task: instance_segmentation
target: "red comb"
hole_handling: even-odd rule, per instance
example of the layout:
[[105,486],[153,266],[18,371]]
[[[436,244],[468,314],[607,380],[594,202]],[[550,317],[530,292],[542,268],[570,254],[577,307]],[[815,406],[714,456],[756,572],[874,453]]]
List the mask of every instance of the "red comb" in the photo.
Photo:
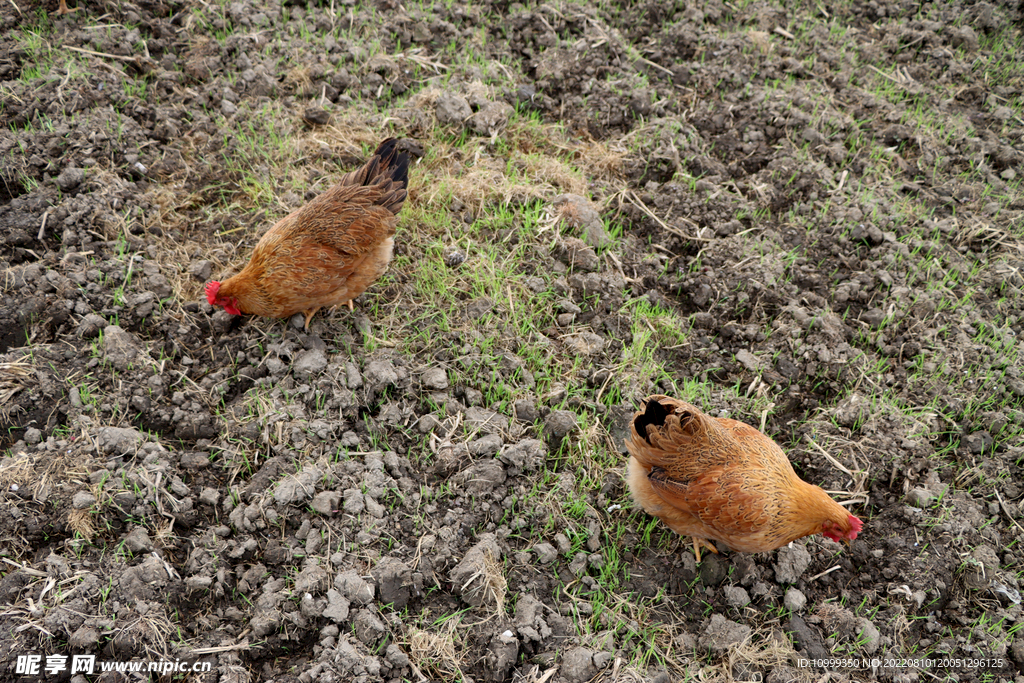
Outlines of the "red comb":
[[849,515],[849,521],[851,525],[851,532],[854,537],[861,532],[863,526],[863,522],[858,518],[852,515]]
[[208,302],[211,305],[215,305],[215,302],[221,283],[217,281],[212,281],[205,286],[205,292],[207,296]]

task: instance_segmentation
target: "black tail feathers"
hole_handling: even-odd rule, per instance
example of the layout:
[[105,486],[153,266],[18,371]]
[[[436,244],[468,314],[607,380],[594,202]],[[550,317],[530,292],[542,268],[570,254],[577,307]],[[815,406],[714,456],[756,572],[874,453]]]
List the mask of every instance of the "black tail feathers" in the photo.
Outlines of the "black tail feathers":
[[378,170],[369,174],[364,182],[369,183],[382,174],[388,175],[394,183],[402,183],[403,188],[408,186],[408,173],[410,158],[408,152],[398,152],[397,146],[399,141],[395,138],[388,138],[381,142],[374,154],[378,159]]
[[671,410],[665,408],[656,398],[652,398],[647,401],[644,413],[635,418],[634,425],[638,434],[650,443],[647,430],[648,426],[663,426]]

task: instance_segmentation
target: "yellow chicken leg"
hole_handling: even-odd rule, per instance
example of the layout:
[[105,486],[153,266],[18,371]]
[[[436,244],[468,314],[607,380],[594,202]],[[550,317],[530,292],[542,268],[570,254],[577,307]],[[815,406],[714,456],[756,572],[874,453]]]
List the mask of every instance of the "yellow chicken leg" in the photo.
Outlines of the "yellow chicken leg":
[[66,0],[59,0],[59,7],[56,13],[61,16],[78,11],[80,8],[69,9],[66,4]]
[[320,307],[317,307],[310,310],[304,312],[305,320],[304,331],[308,333],[308,329],[311,318],[316,314]]
[[698,564],[701,560],[700,547],[703,546],[717,555],[719,552],[716,547],[705,539],[695,537],[692,537],[694,548],[695,557]]

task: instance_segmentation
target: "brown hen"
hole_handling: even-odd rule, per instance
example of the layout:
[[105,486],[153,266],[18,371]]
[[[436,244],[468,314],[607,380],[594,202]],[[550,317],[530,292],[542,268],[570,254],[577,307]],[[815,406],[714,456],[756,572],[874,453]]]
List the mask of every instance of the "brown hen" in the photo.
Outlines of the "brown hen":
[[853,541],[862,529],[862,522],[828,496],[823,489],[800,480],[780,446],[753,427],[731,419],[710,417],[689,403],[661,395],[648,396],[644,410],[634,415],[626,445],[631,455],[628,468],[628,484],[634,500],[678,534],[693,537],[695,555],[699,562],[701,545],[718,552],[709,541],[721,541],[735,551],[765,553],[805,536],[821,533],[833,540]]
[[259,240],[249,262],[241,272],[223,282],[210,282],[205,289],[210,305],[223,307],[231,314],[249,314],[283,319],[301,311],[305,316],[305,330],[317,310],[351,302],[383,274],[392,257],[397,216],[407,195],[409,157],[406,153],[397,153],[396,139],[388,138],[381,143],[371,159],[361,168],[347,174],[333,187],[278,222]]

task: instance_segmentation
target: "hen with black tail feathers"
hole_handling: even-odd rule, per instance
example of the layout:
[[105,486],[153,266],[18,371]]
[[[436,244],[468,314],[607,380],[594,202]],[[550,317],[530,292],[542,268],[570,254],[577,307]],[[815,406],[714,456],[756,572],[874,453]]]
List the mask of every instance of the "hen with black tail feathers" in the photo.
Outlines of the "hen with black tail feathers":
[[820,533],[836,541],[853,541],[862,529],[862,522],[828,496],[825,491],[798,478],[784,452],[771,439],[749,425],[731,419],[711,417],[692,404],[661,395],[648,396],[643,410],[634,415],[626,445],[631,455],[627,479],[634,500],[676,532],[693,538],[695,554],[699,562],[701,545],[717,553],[712,541],[719,541],[740,552],[764,552],[773,550],[801,537]]
[[210,282],[205,289],[209,303],[235,315],[248,314],[284,319],[302,311],[305,316],[305,329],[318,309],[351,303],[384,273],[392,257],[398,214],[407,196],[409,156],[397,151],[397,140],[389,138],[381,143],[369,161],[362,167],[343,176],[336,185],[278,222],[258,241],[249,262],[241,272],[222,282]]

